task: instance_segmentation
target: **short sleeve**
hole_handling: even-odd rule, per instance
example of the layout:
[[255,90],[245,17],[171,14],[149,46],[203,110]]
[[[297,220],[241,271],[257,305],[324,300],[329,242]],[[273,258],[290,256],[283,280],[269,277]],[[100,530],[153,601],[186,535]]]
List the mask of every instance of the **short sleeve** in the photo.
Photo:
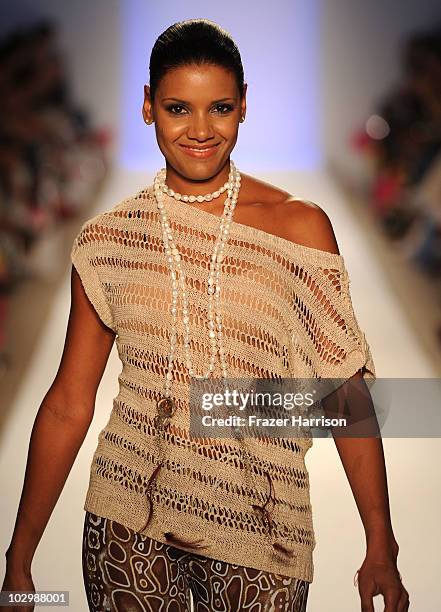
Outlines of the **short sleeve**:
[[111,310],[105,296],[103,285],[96,267],[97,255],[98,241],[94,239],[93,224],[91,219],[82,225],[82,227],[80,231],[74,239],[71,251],[71,261],[79,275],[86,294],[102,322],[109,328],[114,329],[114,325]]
[[315,378],[340,379],[346,380],[361,370],[363,378],[375,380],[376,376],[375,368],[370,348],[365,335],[359,325],[353,306],[349,286],[350,282],[342,255],[324,253],[312,265],[303,265],[295,280],[294,299],[296,318],[292,339],[296,355],[300,356],[302,363],[307,364],[306,371]]
[[333,288],[329,294],[329,299],[320,300],[317,311],[317,319],[320,323],[319,361],[318,368],[320,377],[345,379],[349,378],[360,370],[364,379],[373,381],[376,377],[375,367],[370,348],[364,332],[360,327],[353,305],[350,289],[350,280],[342,256],[334,270],[325,269],[320,272],[329,280],[331,274],[331,284]]

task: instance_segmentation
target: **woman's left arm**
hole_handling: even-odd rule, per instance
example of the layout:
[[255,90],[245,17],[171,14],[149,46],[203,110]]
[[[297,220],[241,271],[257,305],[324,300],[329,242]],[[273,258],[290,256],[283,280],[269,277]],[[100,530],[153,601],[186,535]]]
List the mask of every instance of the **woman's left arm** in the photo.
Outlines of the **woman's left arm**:
[[[350,428],[332,428],[333,436],[365,529],[367,547],[366,558],[357,573],[362,612],[374,612],[372,597],[382,593],[386,603],[385,612],[407,612],[409,605],[409,597],[397,568],[398,545],[394,536],[391,523],[383,447],[372,399],[361,372],[359,371],[322,401],[325,412],[340,413],[343,406],[345,414],[349,412],[353,422]],[[280,210],[280,215],[274,217],[284,237],[294,242],[332,253],[340,254],[331,221],[325,211],[312,202],[303,203],[292,195]],[[357,437],[357,431],[363,435]]]
[[401,577],[397,567],[398,544],[394,536],[391,522],[385,462],[382,442],[370,393],[360,371],[329,396],[321,401],[327,416],[348,415],[354,419],[347,428],[332,428],[335,443],[352,491],[365,531],[367,552],[364,561],[358,572],[358,585],[363,612],[374,612],[372,597],[379,594],[383,595],[387,612],[407,612],[409,605],[409,596],[401,581]]

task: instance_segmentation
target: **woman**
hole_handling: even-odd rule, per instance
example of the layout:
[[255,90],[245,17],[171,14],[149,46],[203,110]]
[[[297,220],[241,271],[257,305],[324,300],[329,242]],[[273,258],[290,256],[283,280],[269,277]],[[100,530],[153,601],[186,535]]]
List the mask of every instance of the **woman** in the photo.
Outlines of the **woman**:
[[[120,388],[107,424],[100,434],[91,469],[83,537],[83,573],[90,610],[189,610],[192,598],[195,610],[285,610],[304,612],[313,575],[312,552],[315,544],[304,455],[313,442],[309,437],[242,436],[235,430],[220,438],[191,435],[189,389],[195,381],[239,377],[280,380],[289,377],[362,379],[376,376],[369,347],[352,310],[348,289],[349,281],[328,217],[317,205],[300,201],[286,192],[238,171],[230,157],[246,112],[246,86],[239,51],[229,35],[212,21],[196,19],[172,25],[157,39],[150,59],[150,86],[146,86],[142,113],[146,123],[155,125],[157,142],[166,160],[166,168],[156,174],[153,184],[84,224],[72,248],[72,303],[65,349],[59,371],[40,409],[31,444],[30,464],[14,534],[8,553],[8,570],[3,589],[31,587],[31,558],[92,419],[96,392],[115,338],[123,367],[119,377]],[[358,573],[362,610],[372,610],[372,596],[382,592],[392,612],[408,610],[408,599],[396,566],[398,549],[390,522],[383,456],[379,440],[346,440],[337,442],[366,529],[367,555]],[[50,469],[47,465],[46,440],[53,440]]]

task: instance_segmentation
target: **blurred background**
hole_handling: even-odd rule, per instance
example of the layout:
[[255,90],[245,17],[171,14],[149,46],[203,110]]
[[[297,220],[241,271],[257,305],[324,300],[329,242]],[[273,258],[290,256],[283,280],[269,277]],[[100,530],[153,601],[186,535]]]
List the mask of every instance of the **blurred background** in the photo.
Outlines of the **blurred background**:
[[[57,371],[63,348],[70,303],[70,248],[81,223],[151,183],[154,175],[165,163],[156,141],[153,126],[144,125],[141,110],[151,48],[159,34],[174,22],[195,17],[210,18],[229,31],[240,48],[247,85],[247,115],[232,156],[239,169],[320,205],[330,218],[351,279],[351,293],[357,317],[371,348],[378,377],[411,378],[439,378],[441,371],[441,6],[436,0],[307,0],[244,1],[210,4],[193,0],[162,3],[139,0],[32,0],[2,0],[0,32],[0,426],[2,551],[9,545],[22,486],[29,438],[36,412]],[[399,565],[414,611],[433,612],[441,607],[441,595],[438,577],[440,482],[432,480],[440,446],[437,438],[384,439],[394,531],[400,547]],[[364,534],[351,492],[332,440],[316,440],[307,457],[316,532],[315,571],[308,609],[314,612],[351,612],[358,608],[358,594],[351,582],[364,557]],[[114,349],[97,395],[96,416],[37,551],[33,568],[37,588],[69,590],[72,609],[87,610],[81,575],[81,533],[89,467],[99,432],[107,421],[117,389],[119,359]],[[383,609],[376,597],[376,610]]]

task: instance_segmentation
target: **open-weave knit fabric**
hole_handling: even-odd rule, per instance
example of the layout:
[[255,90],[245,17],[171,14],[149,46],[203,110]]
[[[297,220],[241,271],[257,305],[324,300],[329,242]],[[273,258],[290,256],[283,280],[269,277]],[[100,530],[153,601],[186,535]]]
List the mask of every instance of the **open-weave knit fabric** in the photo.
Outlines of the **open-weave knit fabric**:
[[[183,347],[183,323],[179,315],[172,394],[177,408],[171,417],[160,423],[156,402],[163,390],[170,346],[172,283],[163,245],[161,224],[151,185],[84,223],[74,242],[71,257],[86,292],[101,320],[116,333],[116,345],[122,365],[118,391],[106,426],[100,432],[90,471],[90,479],[84,509],[118,522],[159,541],[216,559],[312,581],[315,541],[305,454],[312,444],[312,437],[250,437],[246,441],[230,438],[205,439],[190,437],[189,392],[190,384]],[[301,245],[233,220],[222,263],[220,295],[224,346],[228,373],[231,378],[337,378],[346,380],[362,368],[364,378],[376,378],[369,346],[354,314],[349,289],[349,279],[342,256]],[[165,196],[166,209],[186,276],[190,324],[190,345],[195,373],[206,373],[210,355],[207,322],[207,282],[209,266],[220,221],[217,215]],[[213,376],[221,377],[218,361]],[[266,510],[271,516],[271,530],[268,526]],[[252,481],[246,472],[252,469]]]

